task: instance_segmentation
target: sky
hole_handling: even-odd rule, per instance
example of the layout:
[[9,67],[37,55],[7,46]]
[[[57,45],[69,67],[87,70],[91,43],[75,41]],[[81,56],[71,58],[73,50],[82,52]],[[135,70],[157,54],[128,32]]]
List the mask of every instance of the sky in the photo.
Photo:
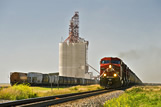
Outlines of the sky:
[[[68,36],[69,24],[70,18],[74,15],[75,11],[79,11],[79,15],[80,29],[79,31],[80,37],[84,38],[89,41],[88,58],[88,63],[98,70],[99,70],[99,63],[101,58],[106,57],[118,57],[122,59],[129,67],[143,82],[156,83],[161,83],[161,13],[161,0],[0,0],[0,83],[9,83],[9,78],[10,72],[57,72],[59,71],[59,44],[61,41],[61,37],[65,40]],[[89,71],[94,73],[94,75],[98,75],[94,70],[90,69]]]

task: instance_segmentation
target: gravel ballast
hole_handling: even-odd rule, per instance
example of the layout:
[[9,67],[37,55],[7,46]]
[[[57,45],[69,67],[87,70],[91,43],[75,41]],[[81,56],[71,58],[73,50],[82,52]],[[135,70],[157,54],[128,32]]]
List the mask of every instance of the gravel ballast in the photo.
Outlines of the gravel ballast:
[[102,104],[106,103],[104,102],[113,98],[115,98],[124,93],[124,91],[122,90],[118,90],[116,91],[110,92],[103,94],[102,94],[95,96],[90,97],[82,99],[74,100],[76,101],[71,101],[64,103],[59,104],[51,106],[52,107],[99,107],[104,105]]

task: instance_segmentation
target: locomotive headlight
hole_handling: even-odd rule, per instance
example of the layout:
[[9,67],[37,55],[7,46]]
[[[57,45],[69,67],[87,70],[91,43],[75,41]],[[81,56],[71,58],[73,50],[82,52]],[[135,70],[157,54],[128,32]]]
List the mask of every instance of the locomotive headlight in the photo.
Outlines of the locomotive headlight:
[[117,74],[115,73],[112,75],[115,77],[117,77]]
[[106,76],[106,74],[103,75]]
[[112,65],[109,65],[109,68],[112,68]]

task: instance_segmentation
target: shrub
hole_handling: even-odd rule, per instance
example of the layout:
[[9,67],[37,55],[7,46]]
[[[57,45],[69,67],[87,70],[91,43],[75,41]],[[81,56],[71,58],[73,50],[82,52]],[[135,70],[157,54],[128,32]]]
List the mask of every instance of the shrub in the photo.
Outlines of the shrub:
[[74,86],[75,87],[71,87],[70,90],[78,90],[78,87]]
[[17,100],[24,99],[33,98],[37,97],[37,94],[33,92],[33,91],[29,86],[29,84],[21,84],[19,85],[15,85],[11,87],[0,90],[0,99],[13,100]]

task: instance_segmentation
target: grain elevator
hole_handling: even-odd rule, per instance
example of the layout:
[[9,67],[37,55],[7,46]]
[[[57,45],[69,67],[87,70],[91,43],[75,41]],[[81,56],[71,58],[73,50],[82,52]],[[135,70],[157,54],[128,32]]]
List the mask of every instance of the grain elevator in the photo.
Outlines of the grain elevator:
[[66,40],[60,43],[59,44],[59,75],[62,76],[70,77],[83,78],[87,77],[89,76],[85,76],[89,74],[88,72],[87,59],[88,41],[87,41],[84,39],[79,37],[79,16],[78,12],[75,12],[74,16],[71,18],[69,28],[69,35]]

